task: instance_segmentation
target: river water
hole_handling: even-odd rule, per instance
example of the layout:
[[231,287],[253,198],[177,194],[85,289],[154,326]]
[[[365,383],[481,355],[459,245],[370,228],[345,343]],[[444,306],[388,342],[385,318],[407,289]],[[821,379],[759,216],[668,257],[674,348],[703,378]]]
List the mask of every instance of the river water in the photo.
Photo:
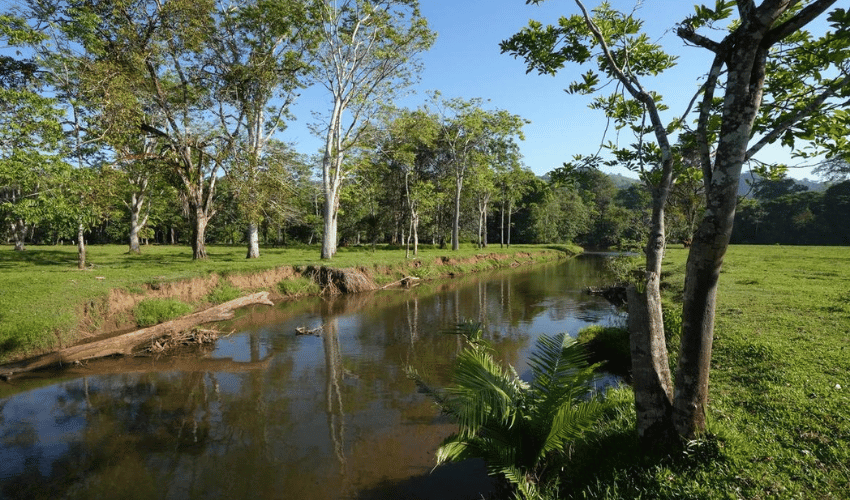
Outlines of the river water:
[[[312,298],[247,309],[225,328],[235,331],[210,348],[188,350],[174,356],[103,360],[34,378],[0,384],[0,498],[166,498],[397,499],[459,499],[487,497],[494,487],[481,462],[473,461],[433,469],[435,448],[455,429],[405,375],[405,368],[412,365],[433,387],[448,385],[453,361],[463,346],[458,336],[444,333],[462,320],[482,321],[499,357],[527,374],[527,359],[539,335],[566,332],[573,336],[586,325],[620,323],[624,320],[605,300],[582,293],[584,287],[607,282],[601,255],[585,255],[569,261],[464,277],[405,290],[392,290],[327,299]],[[295,336],[296,328],[321,328],[320,334]]]

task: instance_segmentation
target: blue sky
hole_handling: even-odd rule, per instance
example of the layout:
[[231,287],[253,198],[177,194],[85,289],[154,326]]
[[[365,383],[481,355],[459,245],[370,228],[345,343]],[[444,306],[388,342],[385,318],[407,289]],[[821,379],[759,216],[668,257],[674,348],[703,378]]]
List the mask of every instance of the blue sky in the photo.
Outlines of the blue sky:
[[[532,121],[524,130],[527,139],[520,144],[525,164],[537,174],[542,175],[570,160],[574,154],[594,154],[598,149],[606,124],[601,112],[588,109],[589,96],[568,95],[564,90],[575,75],[588,69],[569,65],[555,77],[526,74],[525,63],[499,51],[499,43],[527,25],[529,18],[548,24],[556,23],[559,16],[580,13],[574,1],[550,0],[537,5],[526,5],[524,0],[420,0],[421,10],[438,36],[435,46],[421,57],[425,67],[419,83],[412,89],[417,92],[397,104],[414,109],[426,100],[425,90],[440,90],[445,98],[484,98],[489,109],[504,109]],[[646,0],[638,7],[637,16],[646,21],[645,30],[670,53],[679,56],[678,66],[654,81],[644,81],[644,87],[661,92],[670,108],[662,117],[666,122],[683,112],[711,62],[710,53],[704,49],[685,46],[673,31],[676,23],[692,13],[694,1]],[[310,112],[324,110],[328,101],[319,88],[305,90],[293,109],[297,119],[284,134],[284,139],[295,142],[298,150],[304,153],[315,153],[322,143],[308,132],[306,125],[312,121]],[[776,147],[764,151],[757,159],[769,162],[792,163],[789,152]],[[611,5],[621,10],[632,10],[636,0],[613,0]],[[809,169],[790,169],[789,175],[796,178],[813,177]],[[623,134],[621,144],[633,143],[631,135]],[[584,0],[589,9],[599,4],[598,0]],[[635,176],[624,169],[607,169],[613,172]],[[612,131],[607,139],[616,140]]]

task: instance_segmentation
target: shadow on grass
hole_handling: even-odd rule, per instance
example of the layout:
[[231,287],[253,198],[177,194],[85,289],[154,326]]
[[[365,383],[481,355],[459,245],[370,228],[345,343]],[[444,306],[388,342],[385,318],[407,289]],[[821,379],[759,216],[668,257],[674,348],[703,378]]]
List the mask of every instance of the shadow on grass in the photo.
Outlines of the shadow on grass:
[[77,258],[76,251],[29,247],[29,248],[23,251],[17,251],[10,249],[12,248],[0,250],[0,268],[14,268],[18,267],[22,264],[27,264],[43,266],[59,266],[63,267],[76,266],[77,262]]
[[572,458],[564,467],[561,478],[559,498],[690,498],[694,493],[691,489],[692,483],[704,475],[723,476],[728,469],[728,461],[722,451],[724,443],[712,435],[683,447],[679,446],[652,449],[640,442],[633,427],[621,428],[603,435],[591,435],[588,440],[577,445],[572,452]]

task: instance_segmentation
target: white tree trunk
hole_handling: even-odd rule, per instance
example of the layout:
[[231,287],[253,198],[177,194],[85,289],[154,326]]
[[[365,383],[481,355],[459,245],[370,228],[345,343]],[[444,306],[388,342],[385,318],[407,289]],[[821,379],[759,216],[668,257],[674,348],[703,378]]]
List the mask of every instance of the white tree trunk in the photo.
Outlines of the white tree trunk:
[[254,223],[249,223],[247,230],[248,250],[246,258],[249,259],[255,258],[259,258],[260,254],[259,247],[259,242],[258,225]]

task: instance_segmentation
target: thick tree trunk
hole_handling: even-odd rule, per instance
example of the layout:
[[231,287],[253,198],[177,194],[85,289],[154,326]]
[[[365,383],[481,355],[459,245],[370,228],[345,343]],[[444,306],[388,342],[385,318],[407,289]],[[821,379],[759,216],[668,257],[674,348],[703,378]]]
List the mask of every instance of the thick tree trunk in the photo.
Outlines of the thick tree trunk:
[[[713,340],[716,296],[721,266],[730,240],[737,200],[737,192],[741,169],[746,158],[754,121],[760,107],[762,98],[768,49],[759,47],[767,27],[754,24],[743,32],[733,51],[729,54],[726,88],[718,146],[714,166],[704,180],[706,184],[706,209],[701,223],[694,236],[688,258],[683,310],[683,331],[676,376],[676,388],[674,402],[674,424],[679,435],[690,440],[705,431],[705,415]],[[784,7],[773,12],[777,19]]]
[[233,310],[248,305],[259,304],[274,305],[268,297],[268,292],[260,292],[247,296],[238,298],[196,313],[151,327],[138,330],[125,334],[68,348],[32,359],[0,366],[0,376],[7,378],[15,374],[53,365],[69,364],[79,361],[115,355],[129,355],[138,346],[164,336],[187,330],[199,324],[230,319],[234,316]]
[[12,233],[14,241],[14,251],[25,251],[25,241],[26,235],[28,231],[28,226],[22,219],[18,219],[12,223],[11,228]]
[[[734,220],[737,189],[742,162],[737,162],[717,173],[709,189],[706,214],[694,235],[687,262],[683,312],[683,331],[676,376],[676,391],[674,405],[674,422],[679,435],[689,439],[705,431],[705,412],[708,396],[708,386],[713,339],[717,288],[722,264],[729,243]],[[723,161],[722,157],[716,161]]]
[[86,246],[84,236],[84,227],[82,223],[79,223],[78,226],[77,237],[78,259],[78,269],[83,270],[86,266]]
[[324,231],[322,240],[321,259],[330,259],[335,255],[337,248],[337,221],[338,213],[334,206],[333,199],[333,195],[326,198],[323,215],[324,215]]
[[205,247],[205,232],[209,218],[201,207],[195,207],[192,220],[193,226],[192,248],[193,252],[193,260],[200,260],[208,258],[208,257]]
[[130,222],[129,253],[141,254],[139,238],[139,233],[146,223],[148,219],[147,215],[142,218],[141,213],[144,202],[144,196],[137,193],[132,193],[129,205],[130,213]]
[[259,258],[260,254],[259,247],[259,237],[258,228],[257,224],[253,223],[249,223],[247,230],[248,248],[246,258],[249,259],[255,258]]

